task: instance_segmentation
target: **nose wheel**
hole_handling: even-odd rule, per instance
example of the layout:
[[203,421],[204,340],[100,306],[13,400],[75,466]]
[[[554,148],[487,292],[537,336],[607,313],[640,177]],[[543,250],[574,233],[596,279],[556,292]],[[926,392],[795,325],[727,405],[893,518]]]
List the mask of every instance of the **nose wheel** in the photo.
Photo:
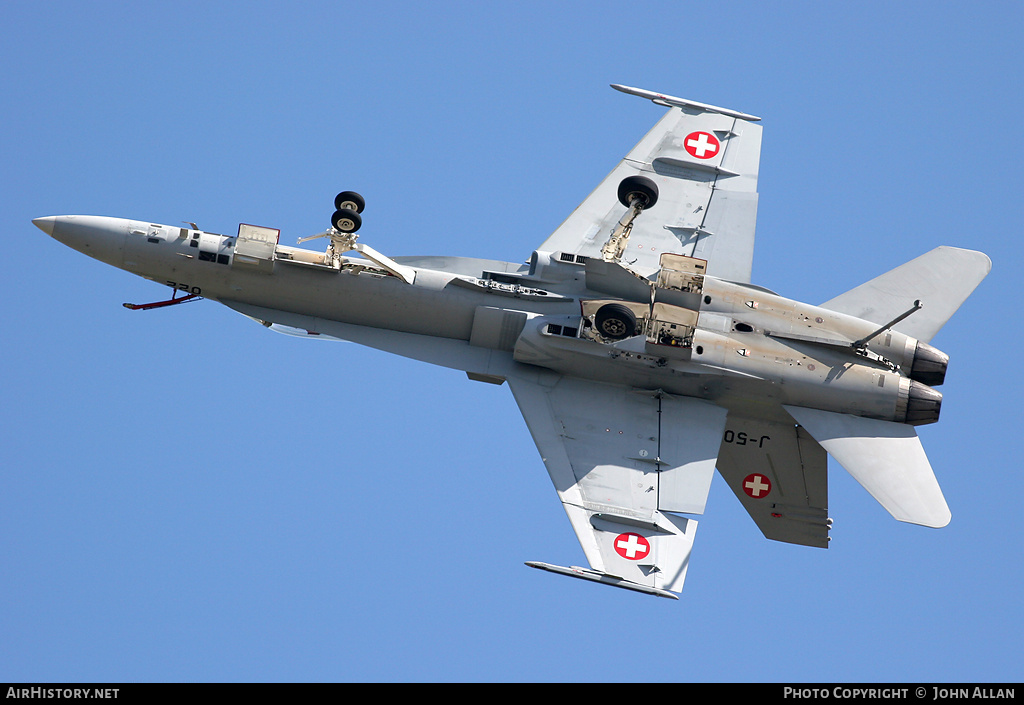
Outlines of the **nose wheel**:
[[343,191],[335,196],[335,211],[331,219],[332,227],[339,232],[348,234],[355,233],[361,227],[362,221],[360,215],[365,207],[365,200],[361,195],[353,191]]
[[343,191],[336,196],[334,201],[336,210],[341,210],[345,209],[354,211],[361,214],[365,206],[365,200],[361,195],[353,191]]
[[355,209],[343,208],[335,211],[331,219],[331,222],[334,229],[342,233],[355,233],[361,226],[362,222],[361,217]]
[[[355,232],[361,227],[362,221],[360,214],[366,204],[361,194],[351,191],[343,191],[335,197],[335,211],[331,220],[332,228],[319,234],[299,239],[299,244],[318,238],[329,238],[329,243],[324,254],[323,264],[339,270],[343,268],[344,261],[343,254],[354,250],[371,263],[378,274],[385,272],[408,284],[412,284],[415,278],[415,270],[394,261],[365,244],[357,243],[359,237]],[[348,270],[357,274],[371,265],[355,264]]]

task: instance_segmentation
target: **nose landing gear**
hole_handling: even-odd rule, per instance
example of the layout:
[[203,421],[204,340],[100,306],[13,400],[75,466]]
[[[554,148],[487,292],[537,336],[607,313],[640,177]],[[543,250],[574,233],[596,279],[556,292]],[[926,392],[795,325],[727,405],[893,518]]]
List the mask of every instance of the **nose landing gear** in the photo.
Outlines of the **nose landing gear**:
[[365,200],[361,195],[353,191],[344,191],[336,195],[334,202],[335,210],[331,218],[332,229],[317,235],[299,239],[298,244],[322,237],[329,237],[328,259],[352,250],[358,237],[355,233],[359,230],[362,224],[361,213],[365,206]]
[[[408,284],[412,284],[415,278],[415,270],[397,263],[368,246],[357,242],[359,236],[357,232],[362,224],[361,213],[365,206],[365,201],[361,195],[352,191],[343,191],[336,196],[334,201],[335,211],[331,218],[332,228],[322,233],[298,239],[298,244],[321,238],[329,238],[329,243],[323,257],[323,264],[340,271],[347,266],[350,272],[359,273],[369,268],[379,275],[386,273],[398,278]],[[362,265],[362,260],[357,258],[354,265],[351,261],[346,265],[344,254],[353,251],[357,252],[371,264]]]
[[355,233],[360,228],[362,223],[360,215],[365,207],[365,199],[359,194],[352,191],[343,191],[335,196],[335,212],[331,218],[331,222],[334,229],[342,233]]

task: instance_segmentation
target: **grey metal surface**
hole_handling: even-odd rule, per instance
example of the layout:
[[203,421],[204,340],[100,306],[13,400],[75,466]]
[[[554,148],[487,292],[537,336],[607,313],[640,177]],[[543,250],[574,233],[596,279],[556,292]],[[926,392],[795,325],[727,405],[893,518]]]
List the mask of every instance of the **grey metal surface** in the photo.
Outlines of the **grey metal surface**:
[[[238,238],[142,221],[94,216],[51,216],[33,220],[44,233],[94,258],[170,287],[189,300],[201,297],[217,301],[276,331],[307,338],[348,341],[466,372],[470,380],[510,386],[591,568],[565,568],[537,562],[530,566],[662,597],[683,588],[697,524],[690,515],[703,513],[715,465],[766,538],[798,544],[827,547],[829,525],[826,450],[898,520],[936,527],[949,523],[949,509],[912,425],[937,422],[943,395],[931,387],[945,381],[948,355],[926,344],[990,270],[985,254],[943,246],[817,307],[750,284],[761,132],[754,116],[621,85],[618,89],[670,107],[659,122],[530,258],[528,265],[472,258],[426,256],[390,257],[357,240],[357,234],[328,231],[307,239],[329,238],[324,253],[280,245],[276,229],[241,226]],[[617,194],[621,179],[640,174],[654,182],[659,198],[652,206],[650,183],[631,178],[623,193],[645,192],[623,204]],[[181,303],[174,298],[136,309]]]

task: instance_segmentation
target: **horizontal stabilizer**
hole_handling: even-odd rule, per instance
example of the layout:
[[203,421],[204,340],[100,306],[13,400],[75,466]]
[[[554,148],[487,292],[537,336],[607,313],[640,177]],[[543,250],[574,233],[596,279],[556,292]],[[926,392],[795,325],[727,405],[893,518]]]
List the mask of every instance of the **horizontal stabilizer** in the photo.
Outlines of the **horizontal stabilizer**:
[[778,415],[785,419],[745,417],[733,412],[729,413],[719,452],[717,466],[720,473],[766,538],[801,545],[828,548],[830,523],[828,516],[827,453],[805,430],[795,425],[779,409]]
[[929,342],[991,270],[991,261],[986,254],[975,251],[943,246],[925,254],[822,304],[823,308],[850,315],[882,325],[891,321],[909,309],[919,299],[923,307],[894,326],[896,330],[924,342]]
[[914,428],[903,424],[787,405],[784,409],[831,455],[897,520],[937,528],[947,526],[952,516]]

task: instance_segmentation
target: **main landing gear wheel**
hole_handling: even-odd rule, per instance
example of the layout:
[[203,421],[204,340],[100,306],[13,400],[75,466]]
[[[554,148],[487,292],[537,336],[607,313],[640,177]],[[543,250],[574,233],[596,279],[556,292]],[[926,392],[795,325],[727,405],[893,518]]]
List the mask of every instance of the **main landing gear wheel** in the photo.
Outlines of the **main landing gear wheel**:
[[621,304],[604,304],[595,315],[595,325],[599,333],[605,338],[612,340],[622,340],[635,334],[637,325],[636,317],[629,308]]
[[331,220],[333,227],[337,230],[343,233],[354,233],[361,227],[361,218],[357,211],[347,208],[341,208],[334,213]]
[[345,191],[338,194],[335,199],[335,206],[336,210],[340,210],[347,209],[355,211],[357,213],[362,213],[365,206],[365,199],[359,194],[352,191]]
[[624,206],[632,208],[635,201],[643,210],[653,207],[658,199],[659,191],[657,185],[651,179],[638,175],[625,178],[621,181],[618,188],[618,199]]

